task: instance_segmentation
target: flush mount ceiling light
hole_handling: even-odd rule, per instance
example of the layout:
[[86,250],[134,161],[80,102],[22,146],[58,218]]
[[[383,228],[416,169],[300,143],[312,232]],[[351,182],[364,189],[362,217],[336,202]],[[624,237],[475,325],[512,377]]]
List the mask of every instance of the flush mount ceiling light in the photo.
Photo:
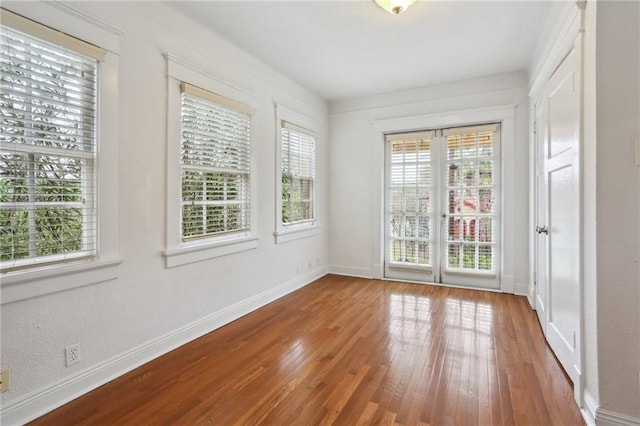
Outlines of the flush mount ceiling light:
[[390,13],[397,15],[403,12],[417,0],[374,0],[378,5]]

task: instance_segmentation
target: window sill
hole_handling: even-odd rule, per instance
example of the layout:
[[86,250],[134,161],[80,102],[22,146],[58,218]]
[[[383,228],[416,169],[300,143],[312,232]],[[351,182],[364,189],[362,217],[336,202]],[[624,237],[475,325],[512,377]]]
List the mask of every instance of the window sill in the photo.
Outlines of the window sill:
[[258,247],[259,236],[246,236],[240,238],[181,246],[174,248],[168,249],[163,253],[166,258],[166,267],[171,268],[197,262],[219,257],[244,251],[255,249]]
[[283,243],[295,240],[311,237],[320,234],[320,226],[317,225],[305,226],[286,228],[279,231],[274,232],[275,239],[277,244]]
[[1,287],[2,291],[1,304],[9,303],[66,290],[116,279],[118,277],[119,267],[123,260],[120,256],[106,259],[88,260],[66,264],[19,271],[3,274]]

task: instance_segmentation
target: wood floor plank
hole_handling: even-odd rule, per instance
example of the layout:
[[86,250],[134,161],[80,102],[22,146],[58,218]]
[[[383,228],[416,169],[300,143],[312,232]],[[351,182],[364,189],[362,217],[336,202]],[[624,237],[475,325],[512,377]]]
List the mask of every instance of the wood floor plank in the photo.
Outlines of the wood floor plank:
[[329,275],[250,314],[146,364],[34,421],[32,425],[240,425],[255,424],[278,425],[369,425],[584,425],[573,397],[572,386],[545,341],[535,315],[523,297],[487,292]]

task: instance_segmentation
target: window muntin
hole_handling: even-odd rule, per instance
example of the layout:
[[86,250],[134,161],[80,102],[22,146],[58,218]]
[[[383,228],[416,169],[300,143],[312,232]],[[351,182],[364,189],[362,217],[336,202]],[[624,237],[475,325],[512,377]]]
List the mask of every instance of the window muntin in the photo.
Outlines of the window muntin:
[[313,132],[299,127],[285,121],[281,121],[281,178],[282,190],[281,194],[282,206],[282,225],[286,226],[302,224],[313,224],[315,217],[314,207],[315,195],[315,151],[316,138]]
[[[96,195],[97,96],[98,62],[95,57],[66,48],[2,24],[0,41],[0,113],[0,265],[3,272],[24,268],[95,256],[97,251]],[[18,23],[38,29],[38,33],[48,34],[54,31],[18,17]],[[74,45],[82,42],[74,39]]]
[[251,113],[235,102],[187,84],[182,84],[181,122],[181,237],[183,242],[206,238],[242,236],[248,235],[250,231],[250,141]]

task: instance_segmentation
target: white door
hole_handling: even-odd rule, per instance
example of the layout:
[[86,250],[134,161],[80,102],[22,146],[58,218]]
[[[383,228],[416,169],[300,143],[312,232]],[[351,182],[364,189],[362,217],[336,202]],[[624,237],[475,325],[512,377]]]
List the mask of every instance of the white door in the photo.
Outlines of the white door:
[[580,378],[580,364],[579,335],[581,306],[579,230],[580,222],[580,186],[579,163],[580,113],[580,51],[576,46],[551,77],[544,91],[544,118],[545,132],[543,154],[544,181],[543,190],[546,194],[546,225],[538,224],[548,230],[548,234],[541,233],[539,239],[546,239],[545,275],[544,288],[539,288],[539,296],[544,306],[545,332],[549,344],[575,385]]
[[499,232],[500,132],[497,123],[420,132],[392,134],[386,136],[385,239],[385,278],[499,289]]
[[547,320],[546,313],[547,291],[547,245],[548,241],[547,198],[547,190],[545,164],[545,149],[548,144],[548,136],[545,113],[546,113],[545,102],[540,102],[535,105],[535,155],[535,171],[536,189],[535,198],[536,202],[535,209],[535,221],[536,225],[535,242],[535,280],[536,284],[534,297],[536,313],[543,330],[546,335],[546,328]]

